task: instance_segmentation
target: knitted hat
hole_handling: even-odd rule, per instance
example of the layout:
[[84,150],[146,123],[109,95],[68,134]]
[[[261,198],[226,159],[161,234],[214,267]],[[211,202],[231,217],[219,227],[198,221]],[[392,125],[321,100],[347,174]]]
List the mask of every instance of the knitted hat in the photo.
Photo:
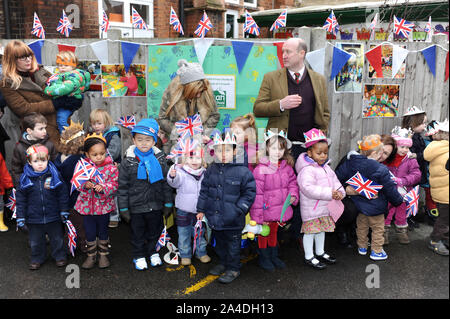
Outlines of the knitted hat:
[[303,133],[305,140],[305,141],[302,146],[305,148],[308,148],[320,141],[326,141],[329,145],[330,143],[330,142],[326,137],[324,133],[320,130],[320,129],[314,128],[304,133]]
[[418,114],[425,113],[425,111],[421,109],[416,106],[410,106],[409,108],[408,106],[407,112],[402,116],[408,116]]
[[180,77],[181,84],[187,84],[191,82],[197,81],[205,79],[205,75],[202,66],[198,63],[189,63],[184,59],[180,59],[178,62],[179,69],[177,71],[177,75],[181,76]]
[[397,126],[393,128],[391,136],[396,140],[397,146],[404,146],[411,147],[413,143],[412,140],[412,132],[410,129],[402,128],[398,126]]
[[143,119],[139,122],[137,124],[131,131],[133,135],[137,133],[149,136],[152,136],[155,142],[157,141],[157,134],[159,130],[159,126],[156,120],[152,118],[145,118],[147,119]]

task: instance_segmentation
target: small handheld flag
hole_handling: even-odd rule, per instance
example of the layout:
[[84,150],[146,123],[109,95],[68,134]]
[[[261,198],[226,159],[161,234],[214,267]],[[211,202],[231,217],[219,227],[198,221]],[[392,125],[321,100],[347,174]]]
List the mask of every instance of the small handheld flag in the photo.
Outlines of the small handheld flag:
[[182,35],[184,35],[184,32],[181,23],[178,18],[176,13],[173,8],[174,7],[171,7],[170,20],[169,24],[173,26],[174,30],[181,34]]
[[13,188],[11,194],[8,199],[8,202],[4,205],[8,208],[13,212],[12,219],[16,218],[16,190],[17,189]]
[[282,12],[272,25],[270,29],[270,31],[272,31],[277,30],[277,29],[282,27],[286,27],[287,13],[287,9],[286,9],[282,11]]
[[74,173],[71,181],[72,185],[71,189],[70,194],[75,190],[80,188],[83,184],[92,179],[98,183],[103,183],[103,179],[101,174],[94,165],[82,158],[77,163],[75,167]]
[[108,31],[109,27],[109,20],[107,15],[105,11],[103,10],[102,20],[101,24],[100,28],[101,26],[101,31],[106,32]]
[[419,208],[419,185],[415,186],[411,191],[406,194],[405,193],[404,199],[406,202],[406,213],[407,217],[414,216],[416,216],[417,213]]
[[34,12],[33,29],[32,27],[31,34],[41,39],[45,39],[45,31],[42,24],[41,23],[39,18],[38,17],[36,12]]
[[194,34],[201,38],[205,37],[206,33],[211,29],[214,27],[210,21],[210,20],[205,11],[195,31],[194,30]]
[[132,7],[132,24],[133,28],[148,30],[148,27],[144,20],[142,18],[134,7]]
[[176,122],[175,125],[177,129],[177,132],[181,138],[183,138],[193,136],[196,134],[202,134],[203,130],[203,128],[201,118],[199,113],[189,116],[180,121]]
[[116,123],[116,124],[120,125],[125,128],[132,130],[136,125],[136,121],[134,116],[132,115],[130,116],[121,116]]
[[57,25],[56,31],[60,32],[62,34],[67,37],[69,37],[69,35],[73,28],[64,10],[63,11],[62,17],[59,20],[58,27]]
[[403,36],[407,38],[409,35],[413,30],[414,24],[404,19],[400,18],[401,19],[397,18],[394,14],[394,33],[397,35],[401,34]]
[[337,34],[339,27],[338,23],[333,11],[332,11],[329,16],[326,20],[324,25],[323,28],[324,29],[328,32],[330,33]]
[[432,34],[433,29],[432,28],[431,20],[431,16],[430,16],[425,28],[424,31],[428,33],[428,34]]
[[164,227],[156,245],[156,251],[158,251],[170,241],[171,239],[165,225]]
[[65,223],[68,229],[68,246],[70,253],[71,251],[72,256],[75,256],[75,250],[77,245],[76,242],[77,235],[76,230],[71,221],[70,220],[66,220]]
[[379,190],[384,186],[376,184],[374,182],[369,179],[364,178],[359,172],[355,172],[357,173],[349,179],[349,180],[345,182],[350,185],[359,193],[369,199],[373,199],[377,195]]
[[193,253],[194,255],[197,245],[198,244],[199,244],[203,234],[202,226],[202,222],[199,218],[196,223],[194,227],[194,232],[193,249]]
[[245,21],[244,25],[243,30],[244,33],[248,33],[253,35],[258,36],[260,35],[260,29],[250,14],[249,14],[247,10],[245,13]]
[[370,30],[372,30],[372,33],[376,27],[376,26],[378,23],[378,14],[377,12],[373,19],[369,27]]

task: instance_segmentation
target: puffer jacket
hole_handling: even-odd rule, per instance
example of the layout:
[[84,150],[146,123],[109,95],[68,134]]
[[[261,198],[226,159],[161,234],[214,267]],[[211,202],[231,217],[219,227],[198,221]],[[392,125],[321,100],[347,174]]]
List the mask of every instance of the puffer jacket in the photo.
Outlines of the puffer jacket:
[[89,159],[85,159],[97,168],[102,175],[103,183],[98,183],[103,187],[103,191],[99,193],[92,189],[87,189],[83,186],[79,189],[80,193],[75,204],[75,210],[82,215],[103,215],[111,212],[116,209],[114,194],[118,188],[118,170],[110,157],[106,157],[104,162],[98,166],[92,163]]
[[352,151],[347,155],[347,159],[340,163],[340,164],[335,171],[337,177],[344,187],[348,186],[345,182],[358,172],[366,178],[371,180],[376,184],[382,185],[383,187],[378,193],[378,197],[370,200],[364,196],[358,195],[350,196],[358,210],[361,213],[368,216],[375,216],[383,214],[388,210],[388,202],[397,207],[402,204],[403,199],[397,190],[397,186],[391,178],[388,168],[375,160],[369,159],[365,156]]
[[[394,166],[392,162],[386,166],[393,174],[396,178],[397,185],[401,187],[405,187],[407,192],[408,192],[421,181],[422,175],[419,165],[416,159],[410,158],[407,154],[401,161],[398,166]],[[398,154],[395,155],[398,156]]]
[[345,190],[342,186],[336,175],[330,167],[328,160],[322,167],[317,163],[308,157],[306,153],[302,153],[298,158],[295,167],[298,173],[297,180],[299,186],[301,211],[302,221],[306,221],[316,219],[322,217],[329,216],[329,211],[327,206],[332,199],[332,191],[337,190],[343,195],[345,196]]
[[12,179],[9,173],[7,168],[6,163],[1,153],[0,154],[0,194],[1,196],[5,194],[5,190],[8,189],[13,188],[13,184]]
[[412,137],[413,144],[410,148],[410,152],[416,154],[416,159],[418,163],[421,173],[421,178],[419,182],[419,184],[425,184],[427,181],[427,164],[425,159],[424,158],[423,154],[425,147],[426,149],[426,144],[424,139],[420,133],[414,133]]
[[254,201],[256,193],[256,186],[254,178],[249,169],[242,163],[231,162],[226,164],[220,163],[213,163],[205,172],[197,204],[197,212],[205,213],[209,226],[214,230],[242,230],[245,225],[245,215],[252,205]]
[[[137,179],[137,173],[140,160],[134,153],[135,145],[131,145],[127,150],[125,156],[120,164],[119,175],[118,205],[120,210],[128,209],[132,214],[145,213],[156,210],[161,210],[166,203],[173,203],[173,190],[168,184],[165,178],[152,184],[146,179]],[[154,146],[153,149],[155,156],[161,166],[163,177],[167,176],[168,168],[164,153]]]
[[[263,156],[253,172],[254,177],[256,184],[256,197],[250,211],[250,218],[260,224],[264,222],[280,221],[281,214],[284,203],[288,194],[296,198],[292,205],[297,205],[299,198],[299,191],[294,170],[284,159],[279,165],[270,163],[267,158]],[[291,206],[286,209],[282,222],[290,220],[294,214]]]
[[449,141],[442,140],[440,141],[434,141],[429,144],[426,148],[424,152],[424,159],[430,162],[429,170],[430,174],[429,180],[431,189],[430,188],[432,199],[436,202],[444,204],[449,204],[449,171],[445,168],[448,163],[449,155]]
[[72,96],[78,99],[82,99],[82,93],[88,90],[90,85],[90,73],[86,71],[80,69],[76,69],[71,71],[59,74],[55,74],[48,79],[47,83],[47,87],[45,87],[44,92],[47,96],[55,97],[66,96]]

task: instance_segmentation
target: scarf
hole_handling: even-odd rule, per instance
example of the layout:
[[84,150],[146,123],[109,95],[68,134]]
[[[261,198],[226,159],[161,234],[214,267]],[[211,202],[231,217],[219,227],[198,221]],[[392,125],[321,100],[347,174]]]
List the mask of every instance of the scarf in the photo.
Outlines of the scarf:
[[34,184],[29,177],[34,178],[39,177],[50,172],[51,176],[50,189],[54,189],[59,186],[62,182],[60,178],[59,179],[59,174],[57,169],[53,163],[49,161],[47,167],[44,171],[40,172],[35,172],[31,166],[27,163],[24,167],[24,172],[21,176],[20,181],[20,187],[23,189],[33,186]]
[[397,153],[391,163],[388,164],[389,167],[399,167],[399,165],[400,165],[402,161],[407,155],[401,156],[398,154]]
[[140,162],[138,167],[137,176],[138,179],[147,179],[147,175],[150,183],[153,184],[153,183],[163,179],[162,169],[160,164],[156,158],[152,149],[145,153],[141,152],[137,147],[134,150],[135,155],[139,158]]
[[198,181],[204,173],[205,169],[204,167],[200,167],[199,169],[195,170],[191,168],[187,165],[183,165],[182,168],[184,171],[192,176]]

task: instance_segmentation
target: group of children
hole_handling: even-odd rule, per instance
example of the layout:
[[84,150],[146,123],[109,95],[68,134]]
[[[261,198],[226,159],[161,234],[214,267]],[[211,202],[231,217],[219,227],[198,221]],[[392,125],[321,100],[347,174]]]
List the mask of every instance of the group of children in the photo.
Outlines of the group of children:
[[[434,124],[433,140],[426,149],[422,136],[426,123],[425,112],[413,106],[404,117],[403,128],[396,127],[392,133],[397,149],[391,161],[380,162],[385,148],[379,135],[366,136],[359,144],[359,152],[349,152],[346,160],[333,171],[330,167],[328,155],[330,141],[322,131],[314,129],[304,133],[306,151],[295,160],[290,154],[291,142],[284,131],[265,131],[262,144],[257,144],[255,120],[252,113],[236,118],[225,133],[214,135],[207,145],[204,137],[192,136],[178,142],[185,146],[172,166],[158,144],[159,123],[153,118],[142,119],[131,131],[133,144],[121,155],[120,133],[107,112],[99,109],[92,112],[90,118],[91,134],[86,134],[79,123],[72,123],[62,131],[60,155],[55,151],[45,134],[46,120],[41,114],[29,114],[23,121],[24,134],[14,150],[12,171],[17,201],[17,227],[28,228],[31,251],[30,269],[38,269],[46,259],[46,233],[49,238],[52,256],[60,267],[67,263],[62,222],[72,221],[78,233],[78,246],[88,255],[81,268],[89,269],[97,265],[101,268],[109,267],[108,255],[110,251],[108,226],[118,226],[110,217],[119,210],[122,220],[130,223],[133,264],[136,270],[143,270],[163,264],[156,246],[164,227],[164,217],[170,216],[175,205],[179,252],[182,265],[189,265],[193,255],[203,263],[212,261],[207,254],[207,241],[214,242],[219,262],[210,270],[210,274],[219,276],[219,282],[229,283],[239,276],[242,232],[247,223],[245,216],[270,230],[268,234],[259,234],[257,242],[260,266],[267,271],[287,267],[278,255],[277,233],[293,216],[292,205],[300,205],[305,263],[316,269],[323,269],[337,260],[325,251],[325,233],[334,231],[337,218],[331,214],[330,202],[340,202],[346,195],[347,181],[357,173],[384,187],[371,199],[356,193],[350,197],[360,212],[356,220],[358,253],[364,256],[368,251],[368,233],[371,228],[371,260],[382,260],[388,257],[382,246],[387,244],[392,219],[401,243],[408,244],[405,194],[418,184],[426,182],[427,168],[421,163],[430,161],[430,191],[426,191],[437,204],[438,215],[429,245],[436,253],[448,255],[448,122]],[[85,184],[73,186],[72,181],[79,163],[96,171]],[[208,236],[206,231],[197,234],[199,223],[211,231]],[[1,182],[0,190],[11,188],[11,182]],[[2,181],[7,178],[2,169]]]

